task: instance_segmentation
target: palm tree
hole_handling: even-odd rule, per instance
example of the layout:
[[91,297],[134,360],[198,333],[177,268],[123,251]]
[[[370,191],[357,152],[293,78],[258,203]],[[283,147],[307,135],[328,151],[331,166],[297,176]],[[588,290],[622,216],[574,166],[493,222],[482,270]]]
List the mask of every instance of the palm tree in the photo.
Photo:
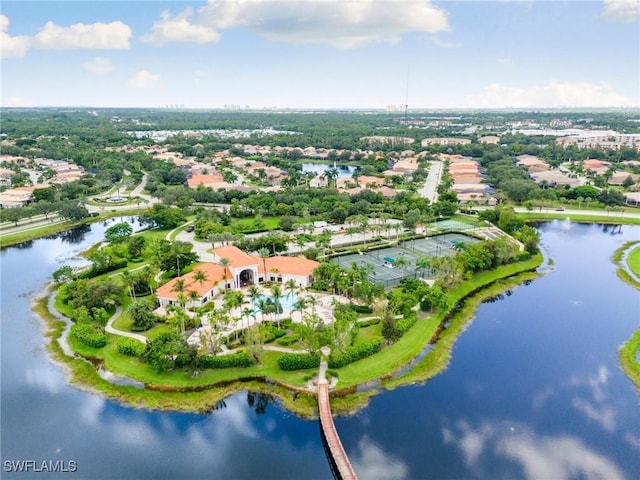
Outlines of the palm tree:
[[153,281],[153,273],[152,268],[148,265],[146,265],[142,271],[142,275],[144,279],[145,279],[148,285],[150,293],[153,294],[154,292],[152,281]]
[[185,282],[184,278],[181,278],[177,279],[174,285],[171,290],[178,293],[177,300],[179,299],[181,295],[184,297],[183,292],[184,294],[185,288]]
[[258,253],[263,262],[264,280],[266,281],[267,276],[266,261],[266,260],[269,256],[269,250],[263,247],[258,250]]
[[268,305],[268,303],[267,298],[260,296],[257,300],[256,305],[261,314],[261,319],[264,324],[264,322],[265,309],[267,309]]
[[409,265],[409,261],[403,256],[400,256],[395,259],[394,263],[394,267],[399,267],[403,269],[403,273],[407,271],[406,270]]
[[219,259],[219,264],[224,268],[223,273],[224,287],[226,290],[227,286],[227,268],[230,263],[229,259],[224,257],[223,257]]
[[292,321],[293,319],[293,312],[297,311],[300,312],[302,318],[303,311],[306,307],[307,305],[307,301],[303,298],[298,298],[294,303],[292,307]]
[[133,279],[131,274],[128,270],[124,270],[122,273],[122,278],[124,283],[127,288],[131,300],[134,300],[135,296],[135,291],[133,285]]
[[314,295],[310,295],[306,298],[306,302],[310,305],[312,309],[312,312],[315,316],[316,311],[316,307],[318,303],[317,297]]
[[256,303],[257,299],[259,299],[261,295],[259,288],[255,285],[250,285],[247,291],[250,300],[252,304]]
[[249,327],[249,320],[252,316],[255,320],[255,313],[252,308],[246,307],[242,310],[241,314],[241,318],[246,318],[247,320],[247,330]]
[[280,328],[280,320],[279,316],[281,308],[280,300],[282,297],[282,293],[281,288],[279,284],[276,284],[271,287],[271,293],[273,301],[275,305],[275,312],[278,328]]
[[426,256],[425,256],[418,258],[416,262],[416,270],[421,270],[425,272],[427,270],[431,271],[431,258]]
[[188,293],[188,297],[191,302],[193,308],[195,308],[196,302],[197,301],[201,299],[200,295],[195,289],[191,289]]
[[367,231],[369,228],[369,218],[363,215],[361,215],[357,217],[358,221],[358,223],[363,234],[363,244],[366,243],[366,237]]
[[206,272],[205,271],[201,269],[196,269],[193,276],[194,281],[198,282],[201,286],[205,283],[204,282],[208,280],[208,276]]
[[291,298],[292,301],[297,289],[297,285],[295,280],[294,279],[290,279],[285,283],[285,287],[288,292],[287,296]]

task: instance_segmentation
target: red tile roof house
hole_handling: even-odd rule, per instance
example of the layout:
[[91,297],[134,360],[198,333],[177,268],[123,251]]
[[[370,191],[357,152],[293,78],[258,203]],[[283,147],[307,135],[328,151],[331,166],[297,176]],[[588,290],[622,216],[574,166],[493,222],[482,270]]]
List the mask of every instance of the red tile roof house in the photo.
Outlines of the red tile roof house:
[[[264,259],[256,255],[250,255],[234,246],[224,246],[213,250],[215,261],[200,264],[194,267],[193,271],[178,278],[174,278],[157,289],[156,293],[160,306],[176,305],[179,293],[174,289],[179,279],[184,279],[184,294],[188,299],[190,290],[195,290],[199,295],[199,299],[190,302],[189,305],[200,306],[215,297],[217,293],[226,289],[236,289],[259,283],[270,282],[285,283],[292,278],[299,287],[307,287],[312,281],[312,273],[320,263],[301,257],[275,256]],[[207,279],[201,283],[195,280],[196,270],[202,270],[206,275]],[[228,259],[228,264],[225,269],[220,263],[223,258]]]

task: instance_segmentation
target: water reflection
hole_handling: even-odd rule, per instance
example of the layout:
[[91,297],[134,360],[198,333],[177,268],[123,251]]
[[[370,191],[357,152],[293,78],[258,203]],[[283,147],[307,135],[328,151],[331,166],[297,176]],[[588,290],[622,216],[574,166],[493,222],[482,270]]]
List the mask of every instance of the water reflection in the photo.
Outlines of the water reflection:
[[479,478],[496,478],[489,465],[496,461],[508,466],[505,460],[516,463],[514,471],[501,475],[502,478],[514,478],[567,480],[578,478],[598,480],[621,480],[626,477],[616,464],[605,456],[591,449],[577,437],[565,434],[555,435],[542,435],[537,433],[529,426],[520,422],[498,419],[473,426],[463,418],[450,427],[443,427],[441,432],[444,443],[455,446],[462,454],[467,467]]
[[356,451],[350,454],[350,461],[359,478],[370,480],[400,480],[409,478],[409,471],[406,465],[401,460],[386,452],[379,445],[374,442],[367,436],[363,436],[358,442]]
[[[455,344],[449,368],[425,384],[380,393],[357,416],[336,418],[336,428],[360,478],[539,478],[640,478],[640,431],[637,393],[617,366],[615,351],[638,325],[637,292],[620,285],[609,257],[622,240],[638,239],[640,228],[627,226],[613,237],[602,226],[568,223],[568,230],[553,224],[542,225],[543,240],[556,265],[555,271],[504,296],[502,301],[480,306],[473,321]],[[2,249],[2,362],[2,459],[24,458],[77,460],[80,478],[152,478],[156,479],[281,478],[327,479],[331,477],[315,422],[303,421],[284,410],[268,396],[241,392],[226,399],[207,415],[160,412],[129,408],[67,385],[64,371],[41,354],[44,343],[38,323],[33,321],[29,301],[61,264],[84,261],[72,257],[102,239],[105,226],[99,223],[86,232],[83,242],[71,245],[61,238],[33,241],[29,249]]]
[[74,245],[82,243],[85,239],[86,234],[91,231],[91,225],[80,225],[69,230],[45,237],[47,239],[57,239],[61,240],[66,243]]
[[268,405],[274,403],[274,398],[272,395],[254,392],[249,391],[247,394],[247,402],[248,406],[254,410],[256,414],[260,415],[265,413]]

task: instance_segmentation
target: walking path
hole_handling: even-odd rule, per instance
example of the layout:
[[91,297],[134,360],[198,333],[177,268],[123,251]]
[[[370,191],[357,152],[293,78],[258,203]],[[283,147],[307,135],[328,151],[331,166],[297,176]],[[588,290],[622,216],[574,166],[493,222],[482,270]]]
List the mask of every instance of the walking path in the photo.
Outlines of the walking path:
[[330,462],[335,478],[342,480],[357,480],[357,476],[352,466],[341,442],[334,424],[330,406],[329,393],[329,386],[326,378],[327,364],[326,360],[322,360],[319,370],[318,381],[318,401],[319,415],[322,435],[326,443],[327,450],[330,455]]
[[108,321],[105,327],[105,331],[112,334],[123,336],[135,339],[145,344],[146,344],[148,339],[143,335],[138,334],[130,332],[126,332],[115,328],[112,325],[115,320],[120,316],[122,312],[122,307],[118,306],[115,312]]

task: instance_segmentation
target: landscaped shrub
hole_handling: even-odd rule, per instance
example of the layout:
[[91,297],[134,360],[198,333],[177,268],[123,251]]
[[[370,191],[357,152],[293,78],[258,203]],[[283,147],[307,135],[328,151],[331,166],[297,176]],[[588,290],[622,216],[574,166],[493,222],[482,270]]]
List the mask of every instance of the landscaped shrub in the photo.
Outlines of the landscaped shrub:
[[362,321],[358,322],[358,326],[362,328],[364,328],[375,325],[379,324],[381,320],[380,319],[379,317],[375,317],[367,320]]
[[278,360],[278,364],[281,369],[287,371],[300,370],[304,369],[315,368],[320,365],[320,356],[317,354],[303,354],[285,353]]
[[217,356],[205,355],[198,357],[198,363],[203,368],[228,368],[237,367],[244,368],[252,366],[253,364],[250,357],[245,351],[242,351],[237,353]]
[[146,348],[145,344],[133,338],[125,337],[122,336],[117,339],[116,346],[119,353],[123,355],[136,357],[140,357],[144,352]]
[[103,333],[97,330],[90,324],[83,323],[81,324],[75,324],[71,326],[70,335],[85,345],[94,348],[103,348],[106,344],[106,335]]
[[292,344],[297,342],[299,339],[297,335],[291,335],[278,339],[276,343],[279,345],[284,346],[288,346]]
[[329,356],[328,363],[329,368],[340,368],[361,359],[372,355],[380,350],[383,341],[382,338],[375,338],[347,348],[343,352],[337,353],[333,353]]
[[355,312],[364,314],[371,313],[373,312],[372,307],[368,305],[360,305],[352,304],[351,303],[350,308],[355,311]]
[[414,324],[416,320],[416,315],[410,315],[398,320],[396,323],[396,330],[402,335],[408,331]]
[[109,265],[102,269],[97,269],[92,266],[92,267],[80,273],[79,278],[90,279],[102,274],[112,271],[127,267],[128,263],[127,259],[114,259]]

